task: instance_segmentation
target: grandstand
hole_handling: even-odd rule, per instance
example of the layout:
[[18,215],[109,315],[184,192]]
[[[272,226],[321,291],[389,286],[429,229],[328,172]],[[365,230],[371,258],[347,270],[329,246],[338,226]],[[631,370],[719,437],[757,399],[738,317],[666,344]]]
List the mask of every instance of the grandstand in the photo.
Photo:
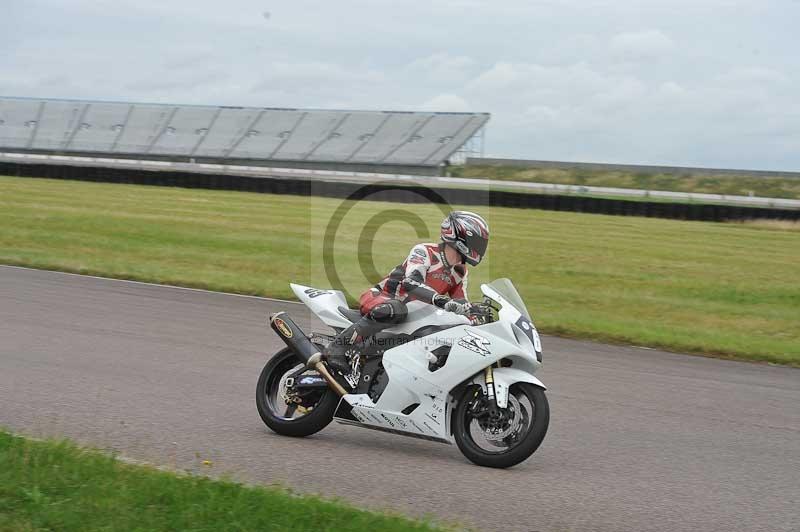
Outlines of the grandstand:
[[453,159],[477,154],[476,145],[489,118],[488,113],[361,111],[155,104],[0,97],[0,148],[2,152],[180,161],[240,165],[380,172],[433,174]]

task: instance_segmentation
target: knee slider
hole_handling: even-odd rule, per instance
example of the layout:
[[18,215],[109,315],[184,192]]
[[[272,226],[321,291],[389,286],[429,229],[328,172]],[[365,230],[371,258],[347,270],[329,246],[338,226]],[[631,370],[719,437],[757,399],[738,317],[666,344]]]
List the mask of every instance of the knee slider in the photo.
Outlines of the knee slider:
[[406,304],[398,300],[390,300],[374,307],[369,314],[370,318],[379,323],[399,323],[405,319],[407,312]]

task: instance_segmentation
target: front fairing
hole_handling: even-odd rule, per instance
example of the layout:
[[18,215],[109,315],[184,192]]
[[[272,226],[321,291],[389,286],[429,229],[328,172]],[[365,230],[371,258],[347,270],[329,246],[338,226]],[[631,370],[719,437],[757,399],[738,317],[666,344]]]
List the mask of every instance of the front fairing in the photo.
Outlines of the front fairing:
[[500,305],[500,309],[498,313],[499,322],[505,323],[515,338],[528,352],[534,356],[537,363],[542,364],[542,349],[540,337],[527,308],[510,280],[502,278],[481,286],[481,292],[488,298]]

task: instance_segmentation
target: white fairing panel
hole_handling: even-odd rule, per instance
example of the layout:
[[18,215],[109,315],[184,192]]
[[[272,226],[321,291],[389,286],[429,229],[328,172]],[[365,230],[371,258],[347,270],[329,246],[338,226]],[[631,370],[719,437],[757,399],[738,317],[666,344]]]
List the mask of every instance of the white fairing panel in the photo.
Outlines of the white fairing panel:
[[[502,358],[509,357],[526,360],[529,366],[537,364],[535,354],[521,348],[508,322],[500,321],[480,326],[458,325],[388,350],[384,353],[383,366],[389,378],[385,391],[374,404],[367,395],[347,395],[343,398],[353,406],[352,414],[362,423],[388,429],[399,430],[450,441],[448,404],[451,391],[464,381],[476,375],[476,380],[482,379],[484,368]],[[508,387],[519,380],[541,384],[530,373],[520,370],[505,373],[506,368],[497,368],[506,401]],[[442,346],[451,346],[448,358],[444,366],[432,372],[428,366],[428,353]],[[402,414],[403,410],[414,404],[419,404],[410,414]]]
[[352,323],[344,317],[338,310],[338,306],[347,307],[347,302],[342,292],[337,290],[332,290],[318,289],[292,283],[290,285],[293,291],[300,301],[310,308],[315,315],[328,326],[339,328],[346,328]]
[[412,301],[407,303],[408,314],[406,319],[401,323],[390,328],[385,329],[383,332],[397,334],[410,334],[425,326],[444,326],[467,325],[471,324],[468,318],[449,312],[443,310],[433,305],[418,301]]
[[[541,346],[534,324],[510,281],[505,280],[506,284],[498,283],[496,287],[482,284],[483,293],[502,305],[497,321],[483,325],[472,325],[466,317],[441,310],[432,305],[416,301],[407,303],[408,315],[405,321],[383,332],[408,335],[428,326],[441,327],[438,331],[392,347],[388,344],[382,359],[388,382],[376,402],[366,394],[347,394],[342,399],[351,405],[352,418],[339,418],[342,422],[368,425],[385,430],[404,432],[439,441],[452,441],[450,426],[453,405],[461,397],[454,397],[461,384],[473,382],[485,386],[484,369],[505,358],[512,366],[493,369],[497,405],[503,409],[507,405],[509,389],[515,382],[527,382],[545,388],[532,374],[541,367]],[[346,307],[346,300],[342,292],[291,284],[292,289],[301,302],[305,304],[327,325],[336,328],[346,328],[352,323],[339,312],[338,307]],[[437,358],[430,353],[444,346],[449,347],[448,356],[444,365],[432,371],[428,361]]]

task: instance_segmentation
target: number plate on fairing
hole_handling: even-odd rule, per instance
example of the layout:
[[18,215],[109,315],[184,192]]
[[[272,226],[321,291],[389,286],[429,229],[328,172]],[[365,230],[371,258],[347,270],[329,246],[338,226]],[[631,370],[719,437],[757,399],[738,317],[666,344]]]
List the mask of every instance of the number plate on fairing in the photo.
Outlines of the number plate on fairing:
[[523,332],[530,340],[536,352],[537,361],[542,362],[541,354],[542,350],[540,338],[538,332],[533,324],[522,315],[515,323],[516,326],[520,328]]

